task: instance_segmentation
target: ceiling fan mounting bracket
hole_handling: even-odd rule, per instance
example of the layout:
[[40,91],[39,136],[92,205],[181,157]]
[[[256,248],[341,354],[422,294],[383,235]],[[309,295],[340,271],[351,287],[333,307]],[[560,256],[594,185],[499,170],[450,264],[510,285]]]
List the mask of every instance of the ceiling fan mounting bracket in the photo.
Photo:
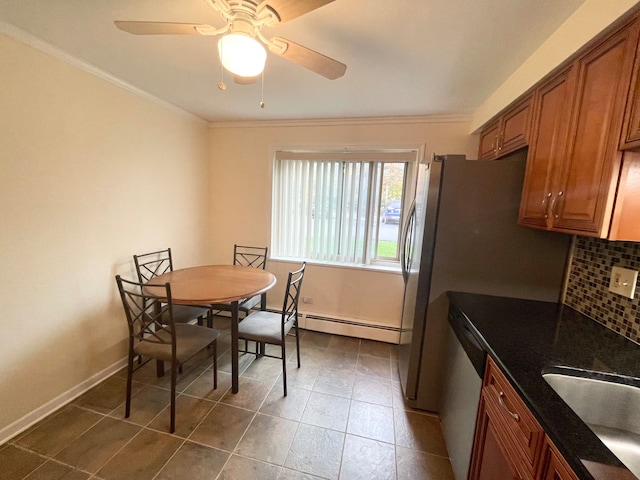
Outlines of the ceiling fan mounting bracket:
[[252,0],[207,0],[225,19],[228,23],[232,23],[238,19],[243,19],[250,20],[255,26],[256,30],[261,29],[264,25],[272,26],[280,22],[280,18],[275,10],[267,4],[263,6]]

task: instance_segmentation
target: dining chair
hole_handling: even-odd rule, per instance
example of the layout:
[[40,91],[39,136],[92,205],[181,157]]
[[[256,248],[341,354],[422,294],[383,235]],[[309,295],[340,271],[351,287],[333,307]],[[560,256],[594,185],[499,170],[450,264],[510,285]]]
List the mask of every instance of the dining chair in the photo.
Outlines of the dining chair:
[[[162,274],[173,270],[173,266],[171,248],[133,256],[139,283],[146,283],[155,277]],[[201,326],[205,318],[207,318],[208,325],[211,326],[212,320],[212,312],[210,306],[174,305],[173,309],[174,323],[188,323],[195,319]]]
[[[238,265],[252,267],[265,270],[267,261],[268,247],[262,247],[246,246],[234,244],[234,253],[233,264]],[[260,304],[260,310],[266,310],[266,293],[239,301],[238,307],[239,313],[244,313],[245,317],[256,305]],[[211,305],[214,310],[231,311],[231,303],[224,303]]]
[[[300,354],[298,320],[298,302],[306,265],[304,261],[301,268],[288,274],[287,286],[285,293],[282,312],[256,311],[251,312],[238,326],[239,339],[245,340],[245,349],[243,353],[253,353],[257,356],[265,356],[282,359],[284,392],[284,396],[287,396],[286,366],[286,337],[293,327],[295,331],[298,369],[300,366]],[[281,353],[280,357],[274,355],[266,354],[265,349],[258,347],[265,344],[281,346]],[[247,352],[246,341],[256,342],[256,352]]]
[[170,283],[164,284],[164,294],[160,302],[159,297],[145,293],[144,284],[123,279],[117,274],[116,279],[127,321],[129,333],[127,371],[125,418],[130,417],[132,380],[133,372],[141,366],[134,367],[134,358],[142,356],[157,360],[159,367],[159,375],[164,375],[164,361],[171,364],[170,434],[175,431],[176,380],[178,372],[184,363],[202,350],[212,347],[213,363],[213,387],[217,390],[217,340],[219,332],[210,328],[189,324],[174,322],[174,306],[172,302]]

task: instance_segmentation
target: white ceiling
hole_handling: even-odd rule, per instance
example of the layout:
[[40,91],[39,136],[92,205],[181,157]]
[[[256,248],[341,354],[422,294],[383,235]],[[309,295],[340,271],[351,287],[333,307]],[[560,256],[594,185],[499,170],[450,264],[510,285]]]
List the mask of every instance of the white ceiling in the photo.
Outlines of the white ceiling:
[[471,113],[580,5],[584,0],[338,0],[278,27],[263,30],[266,37],[282,36],[345,63],[348,68],[344,77],[331,81],[272,54],[268,56],[264,80],[264,109],[260,108],[261,84],[236,85],[229,74],[225,75],[226,91],[216,87],[222,76],[217,51],[217,37],[195,36],[134,36],[118,30],[113,24],[113,20],[129,20],[204,23],[219,27],[223,25],[222,17],[204,0],[0,0],[0,19],[137,88],[209,121],[358,117]]

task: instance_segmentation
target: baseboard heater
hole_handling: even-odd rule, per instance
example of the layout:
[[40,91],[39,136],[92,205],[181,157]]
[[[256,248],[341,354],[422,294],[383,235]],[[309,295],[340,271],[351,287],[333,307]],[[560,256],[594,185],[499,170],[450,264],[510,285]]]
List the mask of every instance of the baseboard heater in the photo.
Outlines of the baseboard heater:
[[[397,344],[399,340],[400,328],[392,326],[362,322],[355,320],[318,315],[314,314],[299,313],[299,324],[300,328],[334,334],[374,340]],[[278,314],[282,314],[280,310],[267,308],[266,311]],[[216,314],[223,316],[229,316],[230,312],[223,311]]]
[[323,321],[337,323],[347,325],[376,329],[389,331],[399,333],[401,328],[390,326],[373,324],[344,319],[307,314],[302,314],[306,319]]

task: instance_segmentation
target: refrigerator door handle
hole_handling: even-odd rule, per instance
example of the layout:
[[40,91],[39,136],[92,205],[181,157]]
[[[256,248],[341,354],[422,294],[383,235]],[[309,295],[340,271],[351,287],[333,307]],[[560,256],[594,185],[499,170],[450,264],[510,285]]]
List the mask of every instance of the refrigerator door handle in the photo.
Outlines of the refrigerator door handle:
[[409,271],[411,267],[411,247],[410,249],[413,233],[413,227],[415,222],[416,208],[415,200],[413,200],[406,222],[405,222],[402,234],[402,251],[400,257],[401,261],[402,275],[406,285],[409,275]]

